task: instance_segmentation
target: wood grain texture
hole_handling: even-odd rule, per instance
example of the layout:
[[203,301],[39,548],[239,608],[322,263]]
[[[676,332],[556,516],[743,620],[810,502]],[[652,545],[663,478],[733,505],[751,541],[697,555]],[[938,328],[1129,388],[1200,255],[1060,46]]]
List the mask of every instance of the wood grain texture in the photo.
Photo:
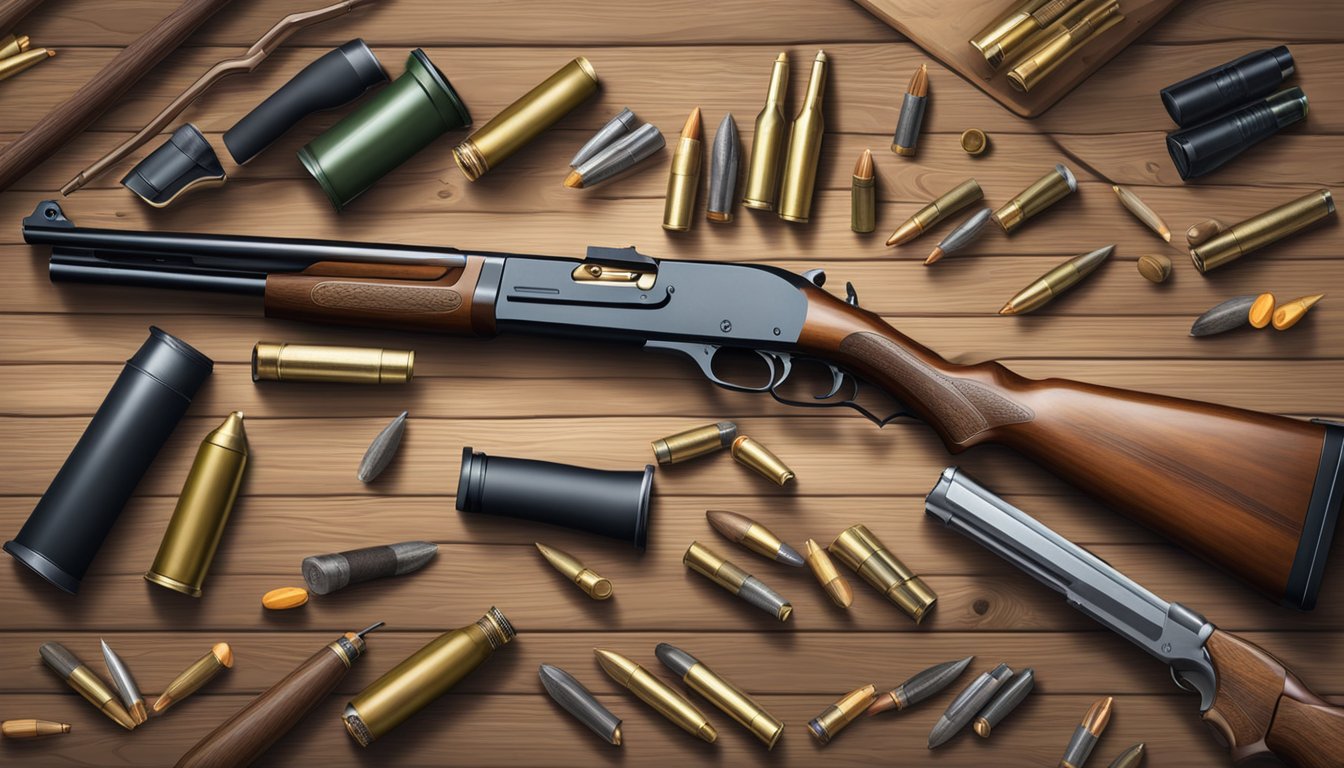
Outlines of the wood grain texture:
[[[1115,694],[1116,713],[1091,762],[1104,766],[1132,742],[1148,743],[1147,767],[1193,768],[1227,763],[1188,694],[1175,689],[1162,668],[993,555],[925,518],[921,501],[950,458],[928,426],[905,422],[877,430],[854,414],[788,409],[764,397],[716,390],[680,359],[599,344],[506,337],[488,341],[267,320],[253,298],[49,283],[45,252],[22,244],[17,222],[84,165],[129,136],[211,63],[238,54],[281,16],[321,4],[312,0],[235,1],[74,141],[0,195],[0,535],[19,529],[150,323],[180,335],[216,360],[216,370],[123,513],[76,598],[59,594],[7,558],[0,565],[0,718],[38,717],[73,723],[71,735],[33,743],[0,742],[0,763],[21,767],[170,766],[199,738],[341,633],[386,620],[348,676],[259,765],[395,766],[936,765],[1054,765],[1088,704]],[[468,184],[449,157],[460,131],[431,145],[337,216],[293,154],[344,111],[313,115],[220,188],[151,212],[116,182],[157,140],[61,205],[80,226],[338,238],[579,256],[587,245],[635,245],[650,256],[778,264],[795,272],[824,266],[836,296],[853,280],[862,304],[950,361],[969,364],[997,358],[1027,378],[1063,377],[1293,416],[1344,418],[1344,330],[1332,301],[1344,298],[1344,229],[1333,220],[1204,278],[1181,249],[1160,243],[1117,204],[1110,183],[1130,185],[1178,231],[1211,215],[1232,222],[1319,187],[1344,186],[1344,4],[1290,0],[1268,13],[1253,0],[1189,0],[1037,121],[1018,119],[850,0],[501,1],[464,6],[427,0],[381,0],[346,17],[302,31],[251,74],[222,82],[182,114],[220,147],[220,133],[312,59],[355,36],[366,39],[395,77],[410,48],[423,45],[482,123],[573,55],[588,55],[603,81],[600,93],[514,157],[503,171]],[[803,229],[743,211],[734,224],[667,236],[660,227],[668,152],[626,178],[582,192],[561,187],[568,159],[590,133],[624,105],[671,135],[696,103],[715,121],[731,110],[747,144],[776,52],[802,63],[821,47],[833,61],[813,223]],[[1009,500],[1146,585],[1276,655],[1329,703],[1344,704],[1344,567],[1328,568],[1316,611],[1289,612],[1004,450],[977,447],[954,460]],[[650,439],[714,420],[732,419],[798,471],[798,484],[781,491],[720,454],[658,471],[646,554],[564,530],[459,514],[454,507],[460,447],[624,470],[651,462]],[[1181,184],[1161,143],[1170,124],[1155,94],[1164,85],[1249,50],[1289,43],[1313,114],[1198,184]],[[1038,690],[985,741],[967,733],[930,755],[924,739],[957,686],[910,712],[857,723],[824,749],[805,736],[805,722],[843,692],[869,682],[889,689],[923,666],[975,653],[965,680],[1001,661],[1037,670]],[[21,31],[62,54],[0,87],[0,142],[10,142],[89,79],[179,0],[61,0],[28,17]],[[853,609],[837,610],[806,571],[776,565],[720,538],[704,520],[710,507],[751,515],[795,547],[863,522],[940,594],[936,610],[918,627],[855,577]],[[246,411],[253,460],[200,601],[144,582],[199,440],[231,409]],[[496,604],[518,625],[519,638],[442,699],[366,751],[346,736],[338,715],[348,698],[440,632],[472,620]],[[652,655],[657,642],[671,642],[699,656],[788,723],[772,753],[692,694],[721,732],[718,745],[700,745],[613,684],[591,659],[594,645],[613,647],[675,685]],[[896,250],[881,239],[929,199],[973,176],[997,206],[1058,161],[1078,175],[1080,191],[1010,238],[996,232],[932,269],[919,263],[955,220]],[[230,642],[238,663],[190,699],[129,735],[107,721],[40,665],[38,645],[62,641],[100,673],[98,639],[116,648],[151,697],[214,642]],[[415,348],[418,377],[408,385],[379,387],[253,384],[247,362],[257,339]],[[439,557],[417,574],[355,586],[284,613],[260,608],[266,590],[299,583],[303,556],[414,538],[439,543]],[[1197,340],[1186,335],[1195,316],[1227,297],[1268,290],[1284,298],[1325,291],[1328,297],[1291,332],[1243,331]],[[701,539],[792,600],[796,614],[783,625],[685,569],[680,556],[691,539]],[[1002,302],[1054,263],[1114,241],[1114,260],[1035,317],[994,317]],[[606,746],[544,697],[535,674],[543,661],[565,667],[625,721],[625,746]],[[915,162],[886,152],[910,71],[929,62],[933,97]],[[879,230],[866,238],[849,231],[849,174],[863,148],[875,149]],[[537,556],[534,540],[566,549],[615,583],[615,598],[595,604]],[[367,487],[354,474],[371,438],[403,408],[411,411],[405,444],[387,473]],[[1176,265],[1166,285],[1147,284],[1132,263],[1147,252],[1166,252]],[[958,133],[974,125],[990,134],[990,153],[973,159],[957,148]],[[787,112],[795,111],[807,78],[794,76]]]

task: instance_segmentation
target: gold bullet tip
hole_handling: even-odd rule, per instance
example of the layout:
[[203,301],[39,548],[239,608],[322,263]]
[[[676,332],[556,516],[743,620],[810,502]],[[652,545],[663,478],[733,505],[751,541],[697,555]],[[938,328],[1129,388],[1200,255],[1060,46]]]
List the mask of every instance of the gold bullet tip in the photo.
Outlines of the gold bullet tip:
[[819,50],[816,56],[815,60],[818,62],[828,62],[828,57],[824,50]]
[[863,180],[869,180],[874,178],[874,165],[871,150],[865,148],[858,159],[853,173],[854,177]]
[[919,68],[912,77],[908,89],[908,93],[917,97],[926,97],[928,88],[928,72],[926,64],[921,64]]
[[622,732],[621,728],[618,724],[614,729],[611,738],[611,743],[616,746],[620,746],[622,743]]
[[1003,307],[998,313],[1000,315],[1015,315],[1018,313],[1017,310],[1011,302]]
[[788,62],[788,57],[787,52],[781,51],[778,55],[776,61],[779,62]]
[[579,174],[577,170],[573,170],[565,177],[563,184],[566,188],[579,189],[583,188],[583,177]]
[[214,645],[211,650],[212,653],[222,666],[226,668],[232,668],[234,661],[234,657],[231,648],[227,643],[222,642]]
[[935,247],[923,263],[927,266],[939,261],[943,257],[944,253],[942,249],[938,247]]
[[691,112],[682,130],[681,137],[696,140],[700,140],[703,132],[702,125],[702,117],[701,108],[697,106]]
[[1099,736],[1108,724],[1113,708],[1113,697],[1107,696],[1095,702],[1089,709],[1083,720],[1083,725],[1093,736]]
[[714,743],[717,738],[717,730],[711,725],[707,723],[700,727],[697,735],[703,740],[708,743]]

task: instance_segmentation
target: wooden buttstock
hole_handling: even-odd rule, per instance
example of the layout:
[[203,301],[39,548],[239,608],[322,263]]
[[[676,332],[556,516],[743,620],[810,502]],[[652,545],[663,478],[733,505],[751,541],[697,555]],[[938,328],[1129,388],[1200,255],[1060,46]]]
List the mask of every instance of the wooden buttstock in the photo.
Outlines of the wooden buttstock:
[[[838,363],[883,388],[930,424],[953,453],[986,441],[1009,446],[1112,507],[1171,538],[1189,550],[1240,575],[1271,597],[1307,607],[1314,601],[1314,585],[1307,599],[1291,593],[1302,579],[1295,571],[1327,433],[1322,425],[1211,404],[1058,380],[1028,380],[993,362],[967,366],[951,364],[892,328],[875,315],[851,307],[818,290],[812,290],[800,344],[809,353]],[[1326,524],[1314,520],[1307,541],[1328,544],[1333,515],[1326,514]],[[1329,549],[1307,553],[1323,560]]]
[[1316,696],[1274,657],[1260,648],[1230,633],[1216,630],[1205,643],[1217,674],[1218,684],[1214,702],[1203,717],[1236,761],[1272,754],[1288,765],[1297,768],[1337,768],[1344,765],[1344,708],[1334,706]]

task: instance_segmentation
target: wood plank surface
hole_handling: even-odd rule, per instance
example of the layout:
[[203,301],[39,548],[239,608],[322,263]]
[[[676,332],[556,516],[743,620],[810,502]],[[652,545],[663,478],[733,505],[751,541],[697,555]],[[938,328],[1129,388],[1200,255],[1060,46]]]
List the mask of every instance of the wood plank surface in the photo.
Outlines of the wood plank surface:
[[[0,468],[0,533],[9,539],[24,522],[149,325],[160,325],[213,357],[216,370],[138,487],[75,598],[58,593],[11,561],[0,568],[0,717],[70,721],[71,735],[32,743],[0,740],[0,765],[170,767],[199,737],[339,633],[384,620],[366,656],[260,766],[850,765],[1035,766],[1054,764],[1090,702],[1115,694],[1116,713],[1089,765],[1102,765],[1139,740],[1156,768],[1227,764],[1198,718],[1198,699],[1173,687],[1165,669],[1017,570],[922,514],[924,493],[952,462],[1166,599],[1178,600],[1276,654],[1330,702],[1344,703],[1344,567],[1328,568],[1318,607],[1308,614],[1285,609],[1005,451],[985,447],[951,457],[926,426],[904,420],[879,430],[852,412],[786,408],[767,397],[718,390],[682,360],[633,348],[565,340],[470,340],[265,320],[254,298],[50,283],[46,250],[23,244],[18,222],[83,167],[128,136],[211,63],[239,53],[284,14],[321,4],[310,0],[236,0],[66,148],[0,195]],[[1188,0],[1039,120],[1018,119],[850,0],[564,0],[447,4],[426,0],[385,0],[298,34],[253,73],[223,81],[182,114],[214,142],[246,111],[331,46],[362,36],[395,77],[412,47],[425,47],[481,123],[575,55],[589,56],[603,81],[599,94],[476,184],[465,181],[449,153],[466,132],[445,135],[338,215],[296,161],[295,151],[350,110],[313,114],[222,187],[151,211],[117,183],[159,140],[60,204],[79,226],[328,238],[579,256],[588,245],[633,245],[652,256],[825,268],[836,295],[852,280],[863,305],[955,363],[999,359],[1030,378],[1064,377],[1306,418],[1344,418],[1344,232],[1336,218],[1205,277],[1195,272],[1182,245],[1184,228],[1210,216],[1232,223],[1310,191],[1344,185],[1344,3]],[[672,137],[695,104],[711,127],[731,111],[748,146],[773,57],[785,49],[795,64],[787,111],[796,110],[806,85],[802,64],[824,48],[833,62],[813,221],[802,228],[739,209],[736,223],[669,236],[660,227],[669,151],[627,177],[582,192],[561,187],[573,150],[624,105]],[[456,512],[460,449],[631,470],[650,462],[650,439],[719,418],[731,419],[790,463],[799,481],[782,490],[721,455],[657,471],[648,551],[563,530]],[[1155,94],[1163,86],[1252,49],[1290,44],[1312,115],[1199,183],[1181,184],[1162,145],[1171,125]],[[806,735],[806,722],[845,691],[870,682],[886,690],[927,665],[972,653],[977,659],[960,683],[1000,662],[1037,671],[1037,691],[985,741],[968,732],[931,754],[925,736],[960,684],[911,711],[857,723],[825,748]],[[175,6],[179,0],[49,1],[17,30],[60,55],[0,85],[0,144],[13,140]],[[834,609],[808,572],[773,564],[718,537],[703,516],[716,507],[752,515],[795,546],[864,522],[939,593],[936,609],[917,626],[855,576],[852,610]],[[201,600],[170,593],[144,581],[200,439],[234,408],[246,412],[252,462]],[[360,750],[336,722],[349,697],[438,633],[472,621],[493,604],[511,617],[519,637],[450,693],[370,748]],[[705,746],[668,724],[598,670],[591,648],[618,649],[674,685],[652,653],[658,641],[680,645],[747,690],[788,725],[771,753],[694,694],[721,736]],[[134,734],[117,729],[40,664],[37,646],[59,640],[101,674],[99,637],[117,649],[151,697],[215,641],[232,643],[236,667]],[[920,263],[953,221],[898,249],[881,240],[918,207],[970,176],[997,207],[1059,161],[1078,174],[1079,191],[1009,238],[997,231],[931,269]],[[416,349],[416,379],[405,386],[254,384],[247,361],[258,339]],[[265,590],[299,583],[303,556],[414,538],[438,543],[438,557],[417,574],[353,587],[280,614],[260,608]],[[1221,299],[1265,290],[1285,299],[1325,290],[1327,297],[1297,328],[1190,338],[1191,321]],[[680,556],[693,539],[710,545],[791,599],[795,616],[781,624],[683,567]],[[1006,298],[1060,260],[1114,241],[1117,255],[1084,284],[1030,317],[996,317]],[[564,666],[624,720],[625,746],[606,746],[541,693],[537,664]],[[929,63],[933,96],[916,160],[887,151],[906,80],[919,63]],[[864,147],[876,153],[879,231],[866,237],[849,231],[850,169]],[[538,557],[535,540],[565,548],[616,584],[614,600],[591,602]],[[374,485],[359,484],[354,471],[372,436],[402,409],[412,415],[400,456]],[[1130,185],[1172,225],[1173,245],[1162,243],[1118,206],[1110,184]],[[1157,287],[1138,276],[1135,259],[1157,251],[1173,258],[1173,279]],[[991,152],[973,159],[957,148],[960,131],[975,125],[991,135]]]

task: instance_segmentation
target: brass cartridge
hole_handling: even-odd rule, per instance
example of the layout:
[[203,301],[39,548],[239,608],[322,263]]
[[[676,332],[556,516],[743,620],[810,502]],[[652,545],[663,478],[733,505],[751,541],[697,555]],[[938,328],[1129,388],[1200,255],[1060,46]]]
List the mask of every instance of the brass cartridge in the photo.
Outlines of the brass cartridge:
[[614,681],[634,694],[665,718],[684,730],[710,744],[717,740],[717,732],[700,710],[678,692],[628,658],[616,652],[595,648],[594,652],[601,667]]
[[1335,207],[1330,189],[1320,189],[1240,222],[1192,247],[1190,253],[1194,265],[1203,274],[1289,236],[1334,213]]
[[13,34],[9,34],[0,39],[0,59],[7,58],[29,50],[31,42],[29,36],[25,35],[17,36]]
[[691,688],[750,732],[770,749],[776,744],[784,728],[784,723],[772,715],[746,693],[711,669],[687,652],[668,643],[660,643],[655,650],[656,656]]
[[586,567],[578,560],[571,555],[557,548],[546,546],[540,543],[533,543],[549,564],[580,588],[588,596],[596,600],[605,600],[611,598],[614,592],[611,582]]
[[789,61],[786,53],[781,52],[773,64],[765,104],[756,119],[743,199],[743,205],[749,208],[769,211],[774,209],[778,191],[783,142],[787,123],[784,113],[784,102],[789,76]]
[[923,207],[900,226],[886,241],[887,246],[900,245],[913,239],[954,213],[983,198],[983,191],[973,177],[961,183]]
[[875,219],[876,197],[874,165],[870,149],[865,149],[858,159],[852,176],[851,193],[851,230],[857,233],[872,233],[875,228]]
[[824,121],[822,106],[828,71],[828,60],[824,51],[819,51],[813,63],[807,92],[802,106],[792,126],[787,152],[785,156],[778,210],[779,216],[786,221],[805,223],[809,220],[824,131]]
[[792,613],[792,605],[776,592],[735,564],[725,559],[698,542],[693,542],[684,555],[683,563],[692,570],[706,577],[718,585],[756,607],[775,616],[780,621],[786,621]]
[[737,435],[737,425],[729,420],[691,429],[652,441],[651,446],[659,465],[674,464],[720,450],[728,446]]
[[160,713],[198,690],[224,670],[233,667],[234,658],[231,648],[227,643],[222,642],[216,644],[205,654],[181,673],[167,686],[152,706],[154,713]]
[[835,604],[846,609],[852,604],[853,594],[850,584],[838,571],[828,553],[812,539],[805,541],[806,562],[815,577]]
[[876,698],[876,688],[870,684],[850,692],[834,703],[830,705],[808,723],[809,730],[822,745],[827,744],[845,727],[861,714],[866,711]]
[[795,473],[776,456],[762,445],[744,435],[736,438],[732,444],[732,454],[734,459],[781,486],[795,478]]
[[414,363],[414,351],[376,348],[277,343],[258,341],[254,347],[252,358],[252,376],[254,381],[280,381],[358,383],[370,384],[405,383],[413,379]]
[[662,225],[666,231],[685,231],[690,229],[699,189],[703,154],[702,139],[703,131],[701,110],[696,106],[689,115],[678,141],[670,166]]
[[993,214],[993,218],[1009,235],[1018,228],[1027,220],[1037,215],[1072,192],[1077,189],[1077,180],[1073,173],[1063,164],[1057,164],[1054,168],[1017,195]]
[[1055,21],[1078,0],[1022,0],[997,17],[973,37],[968,42],[982,54],[991,69],[997,69],[1025,48],[1026,43]]
[[1010,84],[1019,91],[1028,92],[1078,51],[1124,19],[1119,9],[1119,0],[1085,0],[1067,12],[1042,33],[1042,39],[1014,64],[1007,75]]
[[855,525],[842,532],[829,546],[829,551],[910,616],[918,623],[923,619],[936,600],[936,595],[925,583],[897,558],[864,525]]
[[454,159],[462,172],[471,182],[476,180],[530,142],[597,91],[598,79],[593,67],[587,58],[580,55],[503,110],[482,127],[473,133],[453,150]]

